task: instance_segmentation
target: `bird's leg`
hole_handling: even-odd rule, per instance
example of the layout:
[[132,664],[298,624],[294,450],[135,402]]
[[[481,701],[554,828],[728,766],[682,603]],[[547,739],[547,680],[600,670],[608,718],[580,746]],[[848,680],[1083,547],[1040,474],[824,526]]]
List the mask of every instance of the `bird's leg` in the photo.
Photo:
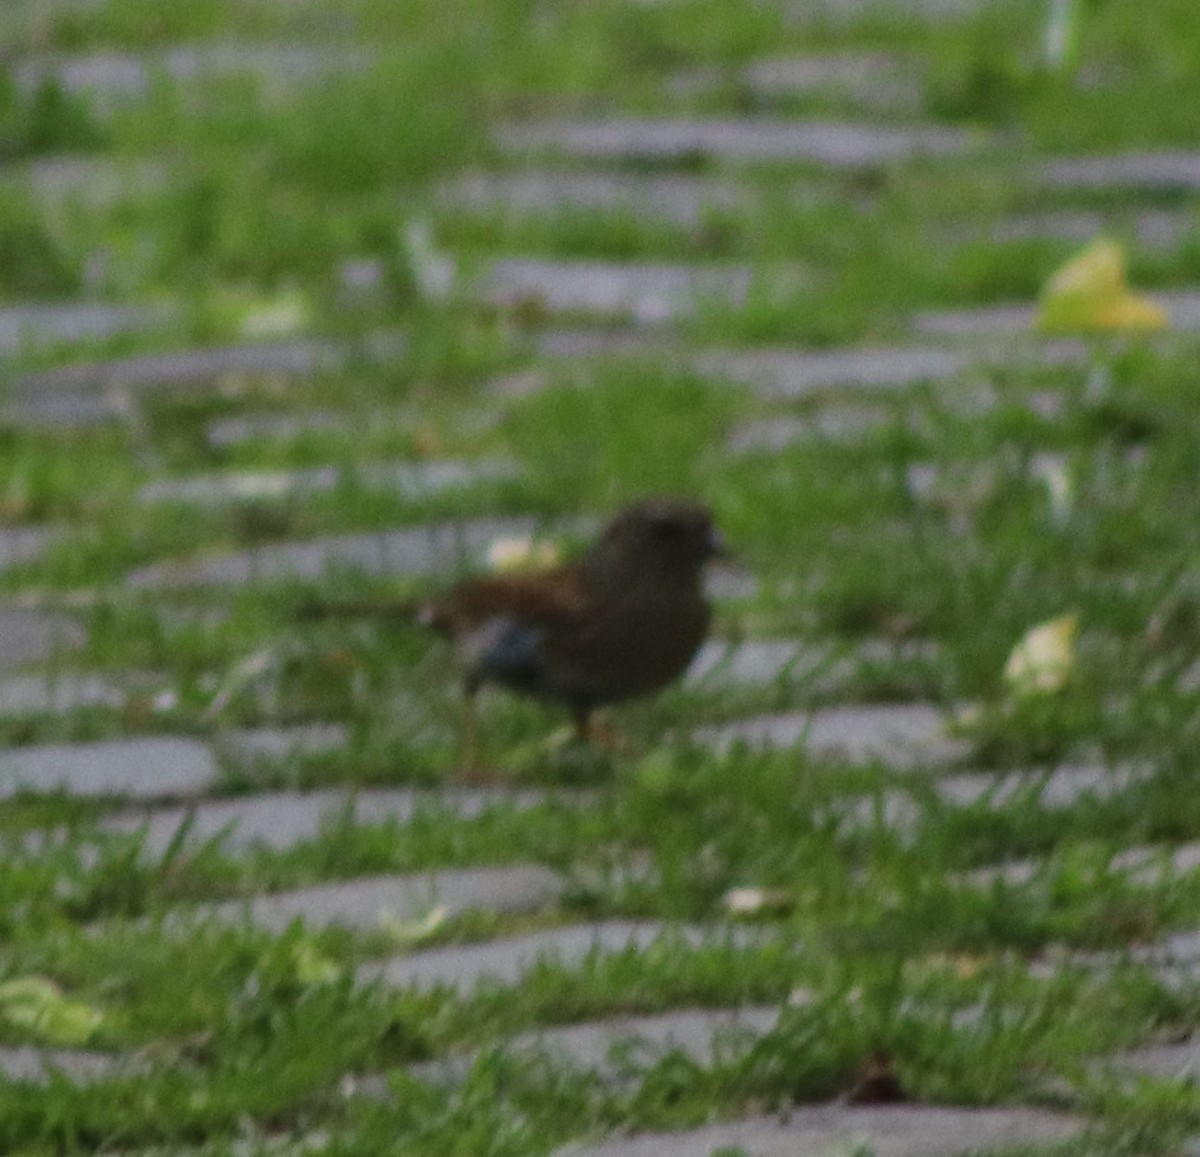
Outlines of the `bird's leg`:
[[618,751],[626,745],[625,737],[604,719],[597,719],[591,707],[581,706],[572,711],[576,739],[589,745],[598,750],[610,753]]
[[571,725],[558,727],[543,739],[531,744],[522,745],[514,751],[510,752],[510,757],[523,761],[535,756],[546,757],[555,757],[573,743],[591,744],[591,707],[574,703],[571,707]]
[[570,704],[571,723],[559,727],[539,741],[522,744],[506,753],[505,763],[515,768],[533,761],[555,759],[568,753],[571,748],[581,744],[592,751],[610,751],[617,745],[610,742],[612,736],[609,730],[602,725],[597,726],[591,705]]
[[587,743],[592,742],[592,708],[588,705],[575,705],[572,710],[572,719],[575,739],[580,742]]

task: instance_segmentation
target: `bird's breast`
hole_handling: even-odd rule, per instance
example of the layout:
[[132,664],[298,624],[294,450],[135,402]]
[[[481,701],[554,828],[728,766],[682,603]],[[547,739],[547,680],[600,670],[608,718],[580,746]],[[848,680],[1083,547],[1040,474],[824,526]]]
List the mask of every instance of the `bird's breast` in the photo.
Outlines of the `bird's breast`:
[[626,598],[607,608],[607,613],[595,617],[581,637],[578,659],[596,681],[598,696],[610,700],[629,698],[655,690],[681,675],[690,663],[706,636],[710,619],[709,609],[701,598],[649,599]]

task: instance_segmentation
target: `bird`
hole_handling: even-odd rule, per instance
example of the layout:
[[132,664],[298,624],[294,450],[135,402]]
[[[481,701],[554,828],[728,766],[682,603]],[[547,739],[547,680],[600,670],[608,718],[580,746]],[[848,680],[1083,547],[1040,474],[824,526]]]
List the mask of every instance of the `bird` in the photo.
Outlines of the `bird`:
[[450,639],[460,668],[465,705],[463,764],[471,771],[475,761],[477,695],[485,685],[496,685],[516,695],[567,708],[578,740],[602,745],[593,714],[602,706],[654,694],[683,674],[708,634],[712,617],[702,581],[707,562],[729,554],[708,506],[686,497],[645,497],[621,508],[579,559],[536,572],[471,577],[417,606],[416,621]]

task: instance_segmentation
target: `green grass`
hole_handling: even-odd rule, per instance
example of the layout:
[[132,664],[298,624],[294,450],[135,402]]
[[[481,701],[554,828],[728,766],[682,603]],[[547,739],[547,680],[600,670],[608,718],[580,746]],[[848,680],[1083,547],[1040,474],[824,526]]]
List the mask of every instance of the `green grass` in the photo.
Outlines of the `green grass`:
[[[331,822],[287,850],[180,844],[162,855],[103,826],[122,801],[20,794],[0,814],[0,981],[42,975],[102,1015],[89,1047],[131,1058],[132,1070],[88,1086],[10,1082],[0,1087],[0,1150],[27,1155],[147,1150],[264,1154],[318,1131],[332,1154],[539,1154],[576,1140],[774,1111],[849,1094],[872,1057],[886,1056],[906,1097],[936,1104],[1049,1104],[1088,1113],[1096,1132],[1055,1154],[1169,1154],[1200,1129],[1196,1090],[1180,1081],[1106,1078],[1090,1062],[1115,1050],[1186,1037],[1200,1025],[1200,992],[1122,954],[1200,922],[1198,873],[1140,882],[1109,867],[1131,845],[1169,850],[1200,838],[1195,780],[1199,525],[1194,336],[1097,342],[1079,366],[975,367],[950,380],[870,393],[880,421],[842,438],[815,434],[779,451],[731,452],[727,439],[743,421],[818,416],[856,401],[853,387],[778,401],[696,370],[693,348],[910,343],[919,311],[1031,300],[1075,246],[1062,240],[992,241],[991,230],[1015,213],[1098,208],[1130,245],[1130,279],[1148,291],[1192,285],[1200,275],[1194,193],[1041,190],[1022,174],[1041,155],[1195,147],[1200,51],[1191,0],[1161,0],[1152,16],[1118,3],[1087,4],[1078,70],[1052,78],[1038,64],[1044,3],[1008,5],[942,23],[872,15],[841,21],[709,0],[604,5],[356,0],[344,5],[203,2],[175,8],[127,0],[105,5],[14,6],[0,21],[12,53],[140,52],[241,40],[367,50],[363,70],[279,91],[245,76],[156,82],[145,100],[106,110],[48,84],[30,93],[0,82],[0,155],[19,162],[0,187],[0,297],[11,303],[79,297],[172,304],[178,317],[166,331],[16,353],[4,372],[253,339],[274,308],[348,352],[345,365],[310,376],[234,375],[194,388],[133,391],[137,420],[69,431],[0,427],[0,526],[55,528],[58,543],[0,576],[5,595],[78,614],[89,640],[55,670],[145,674],[168,698],[0,719],[5,746],[313,722],[345,724],[346,749],[250,766],[227,761],[216,795],[321,787],[438,786],[453,782],[461,709],[451,657],[415,626],[302,618],[313,598],[415,597],[436,580],[351,575],[159,594],[124,585],[129,570],[161,561],[467,517],[533,513],[571,551],[614,506],[646,491],[690,492],[709,501],[755,589],[717,605],[722,638],[798,639],[845,660],[870,640],[933,647],[850,661],[834,680],[786,678],[756,686],[688,685],[617,713],[630,747],[614,757],[543,748],[556,713],[497,694],[483,697],[481,746],[500,783],[568,789],[563,800],[466,816],[433,804],[402,823]],[[740,71],[765,55],[903,52],[930,119],[979,131],[979,154],[853,173],[684,159],[682,172],[744,187],[745,201],[680,222],[627,209],[541,212],[462,208],[441,192],[462,171],[521,171],[493,143],[493,126],[520,118],[663,114],[816,116],[903,123],[821,94],[760,102]],[[564,874],[562,904],[535,915],[464,914],[430,929],[419,947],[464,945],[602,918],[730,928],[723,896],[736,886],[776,889],[783,901],[729,938],[538,966],[516,985],[419,992],[354,981],[356,970],[412,946],[395,929],[263,931],[189,916],[209,903],[360,876],[536,862]],[[998,806],[950,807],[935,790],[950,769],[836,765],[793,751],[715,755],[687,733],[756,713],[909,699],[977,712],[962,728],[969,768],[1052,768],[1062,761],[1144,765],[1150,773],[1116,794],[1044,809],[1031,788]],[[471,300],[469,276],[498,257],[750,265],[755,289],[738,308],[711,303],[630,353],[539,358],[535,344],[555,323],[535,306],[486,310]],[[616,1016],[760,1003],[783,1008],[780,1025],[747,1052],[704,1064],[674,1052],[614,1083],[503,1050],[513,1034]],[[158,478],[340,466],[348,479],[329,493],[213,504],[142,503],[137,491]],[[1000,672],[1028,628],[1073,610],[1081,621],[1077,668],[1061,693],[1013,703]],[[356,468],[386,463],[501,457],[516,475],[419,500],[361,485]],[[115,195],[36,196],[27,168],[60,155],[96,156],[128,176]],[[417,222],[462,273],[446,299],[423,297],[421,265],[405,238]],[[1175,247],[1139,248],[1131,221],[1144,208],[1176,208],[1189,225]],[[226,446],[209,438],[212,422],[270,417],[296,422]],[[474,1055],[460,1085],[420,1081],[407,1065]],[[52,1044],[46,1029],[6,1017],[0,1003],[0,1044]],[[977,870],[1024,857],[1042,865],[1023,883],[979,880]],[[271,660],[212,717],[213,697],[259,652]],[[1057,509],[1037,454],[1062,455],[1068,504]],[[345,1075],[385,1074],[390,1097],[344,1096]],[[882,823],[886,801],[902,787],[917,817],[908,831]],[[343,265],[370,258],[382,272],[369,288],[347,287]],[[914,465],[937,471],[928,498],[908,485]],[[529,373],[543,385],[529,394],[491,389]],[[687,90],[668,82],[708,69],[714,85]],[[368,342],[379,331],[402,339],[382,357]],[[1114,953],[1109,970],[1083,966],[1091,953]]]

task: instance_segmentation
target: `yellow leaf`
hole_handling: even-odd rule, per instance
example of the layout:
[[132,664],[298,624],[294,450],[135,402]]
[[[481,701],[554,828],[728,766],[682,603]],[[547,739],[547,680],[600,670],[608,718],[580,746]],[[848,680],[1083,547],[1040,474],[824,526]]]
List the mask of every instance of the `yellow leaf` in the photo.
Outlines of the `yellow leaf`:
[[1051,278],[1044,289],[1044,296],[1051,299],[1079,296],[1110,298],[1126,290],[1124,253],[1119,243],[1107,238],[1097,238],[1064,265]]
[[536,541],[530,537],[497,538],[490,545],[487,552],[487,562],[491,569],[502,573],[517,572],[548,568],[557,564],[560,558],[559,550],[555,544],[547,541]]
[[1164,309],[1148,298],[1134,293],[1127,284],[1124,251],[1118,242],[1099,237],[1063,266],[1050,278],[1042,292],[1036,327],[1046,332],[1110,331],[1115,330],[1159,330],[1167,327],[1169,319]]
[[1129,329],[1159,330],[1167,328],[1169,320],[1166,311],[1155,302],[1143,296],[1128,293],[1096,312],[1096,328],[1131,330]]
[[1057,691],[1064,685],[1074,665],[1074,642],[1078,627],[1078,614],[1071,613],[1039,625],[1028,631],[1011,652],[1004,669],[1004,679],[1017,694],[1039,694]]

